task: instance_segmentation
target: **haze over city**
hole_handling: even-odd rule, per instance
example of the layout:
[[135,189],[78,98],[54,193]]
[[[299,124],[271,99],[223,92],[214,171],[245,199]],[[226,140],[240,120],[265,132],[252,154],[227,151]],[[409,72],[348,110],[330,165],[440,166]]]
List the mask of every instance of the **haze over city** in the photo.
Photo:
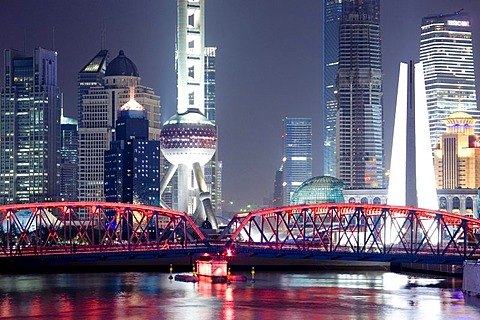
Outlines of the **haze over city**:
[[[313,0],[228,0],[206,0],[206,46],[217,46],[217,121],[219,136],[219,157],[223,162],[223,198],[228,203],[233,200],[233,207],[226,210],[235,210],[249,203],[261,204],[264,198],[271,198],[274,176],[282,158],[282,119],[286,117],[313,117],[314,175],[322,174],[321,140],[322,122],[322,2]],[[59,85],[64,95],[65,115],[76,118],[77,84],[77,73],[102,47],[102,33],[106,34],[103,48],[110,50],[110,59],[115,58],[121,49],[137,66],[144,85],[152,87],[161,98],[162,123],[176,111],[176,79],[174,57],[175,47],[176,1],[130,1],[124,0],[108,1],[63,1],[3,0],[0,15],[0,49],[15,48],[31,53],[34,47],[54,48],[58,53],[58,67]],[[463,9],[471,16],[474,57],[476,61],[476,78],[479,79],[480,1],[472,0],[441,1],[437,0],[407,0],[403,1],[383,1],[381,5],[381,31],[383,56],[385,139],[388,168],[399,63],[411,59],[418,60],[421,18],[431,14],[450,13]],[[3,72],[3,60],[0,67]]]

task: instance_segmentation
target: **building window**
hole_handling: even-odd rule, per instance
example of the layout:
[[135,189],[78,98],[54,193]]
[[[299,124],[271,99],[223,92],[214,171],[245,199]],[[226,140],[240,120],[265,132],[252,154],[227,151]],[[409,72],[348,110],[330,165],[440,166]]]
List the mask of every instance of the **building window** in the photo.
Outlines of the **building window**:
[[439,202],[439,209],[442,210],[447,210],[447,199],[444,197],[440,197]]
[[455,213],[459,213],[460,211],[460,199],[458,197],[454,197],[452,201],[452,212]]

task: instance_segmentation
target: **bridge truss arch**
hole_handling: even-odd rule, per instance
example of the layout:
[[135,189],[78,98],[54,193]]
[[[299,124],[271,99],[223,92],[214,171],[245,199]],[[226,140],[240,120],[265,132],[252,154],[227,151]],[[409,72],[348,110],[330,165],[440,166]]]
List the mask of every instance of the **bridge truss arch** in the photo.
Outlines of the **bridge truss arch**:
[[352,204],[331,204],[300,205],[265,209],[235,215],[219,237],[237,250],[245,252],[251,255],[270,252],[270,256],[287,256],[317,259],[424,263],[441,264],[461,264],[468,259],[477,259],[480,255],[480,220],[456,214],[409,207],[401,207],[382,205]]
[[205,237],[187,214],[158,207],[130,204],[103,202],[50,202],[46,203],[18,204],[0,206],[0,255],[9,256],[42,255],[68,253],[149,250],[169,249],[173,247],[187,248],[194,243],[205,242]]

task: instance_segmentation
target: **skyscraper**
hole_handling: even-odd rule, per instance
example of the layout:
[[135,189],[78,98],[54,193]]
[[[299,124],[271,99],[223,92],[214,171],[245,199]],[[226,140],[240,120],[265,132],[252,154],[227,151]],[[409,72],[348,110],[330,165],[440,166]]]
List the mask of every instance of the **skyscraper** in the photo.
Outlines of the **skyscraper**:
[[204,55],[204,104],[205,116],[211,121],[215,123],[216,119],[216,51],[217,47],[206,47]]
[[2,89],[0,103],[0,177],[0,204],[51,201],[58,199],[59,185],[59,175],[58,168],[60,161],[59,153],[60,147],[60,93],[57,84],[57,52],[37,47],[31,56],[21,52],[11,49],[5,51],[5,85]]
[[[204,54],[204,88],[205,86],[204,97],[205,100],[204,105],[205,115],[212,123],[216,123],[216,47],[206,47]],[[205,181],[211,194],[212,206],[217,214],[221,214],[222,210],[222,186],[221,182],[222,174],[222,162],[218,158],[218,148],[212,160],[207,163],[204,167],[205,177]]]
[[81,125],[83,118],[83,97],[92,87],[99,86],[103,85],[103,79],[109,60],[109,55],[108,50],[101,50],[79,71],[77,78],[77,104],[78,120]]
[[[129,89],[132,85],[135,89],[135,99],[142,105],[146,112],[149,125],[149,140],[159,141],[160,135],[160,97],[156,95],[152,89],[140,84],[140,77],[136,66],[121,50],[119,55],[109,63],[101,80],[101,85],[94,83],[82,97],[81,109],[82,113],[79,125],[79,201],[104,201],[104,152],[109,149],[110,143],[114,138],[114,128],[120,107],[128,101],[130,96]],[[81,73],[86,69],[82,68]]]
[[447,130],[440,136],[439,142],[434,150],[434,160],[436,175],[436,183],[437,189],[451,189],[466,188],[475,189],[480,186],[480,143],[473,129],[475,121],[472,116],[464,112],[455,112],[446,119],[443,120]]
[[105,152],[105,160],[104,185],[106,201],[149,205],[156,206],[160,206],[160,142],[156,141],[148,140],[148,122],[145,110],[133,97],[133,86],[132,88],[131,99],[121,107],[116,124],[115,138],[110,144],[110,149]]
[[443,120],[456,111],[465,111],[478,116],[477,110],[472,42],[469,16],[457,11],[456,13],[430,16],[423,18],[421,30],[420,60],[423,64],[424,69],[429,120],[432,148],[439,142],[439,138],[444,130]]
[[339,60],[337,82],[338,115],[337,120],[337,139],[336,143],[337,157],[337,177],[353,189],[384,188],[384,157],[383,128],[382,97],[382,80],[380,30],[380,0],[344,0],[339,32]]
[[324,0],[323,11],[323,20],[324,24],[323,29],[323,169],[324,175],[332,176],[336,176],[336,124],[337,110],[336,83],[338,67],[339,29],[342,10],[342,0]]
[[65,118],[62,113],[61,122],[61,134],[60,165],[60,199],[66,201],[77,201],[78,195],[78,187],[77,183],[78,179],[78,121],[74,119],[66,117]]
[[283,155],[284,159],[283,168],[283,205],[289,205],[290,199],[293,193],[303,182],[312,177],[312,118],[285,118],[283,121]]

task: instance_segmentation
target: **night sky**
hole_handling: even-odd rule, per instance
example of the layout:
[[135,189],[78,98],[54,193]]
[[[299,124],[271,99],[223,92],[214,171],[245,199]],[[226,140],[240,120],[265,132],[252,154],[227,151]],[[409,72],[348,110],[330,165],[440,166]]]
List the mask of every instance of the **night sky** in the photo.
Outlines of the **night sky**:
[[[217,46],[217,122],[219,134],[219,154],[224,166],[223,179],[223,198],[228,203],[233,200],[234,206],[226,206],[226,210],[235,210],[249,203],[262,204],[264,198],[270,198],[273,191],[273,180],[282,158],[282,117],[313,117],[314,149],[314,176],[322,173],[321,142],[322,120],[321,116],[322,100],[322,0],[206,0],[206,46]],[[112,60],[121,49],[137,66],[144,85],[152,87],[161,98],[162,122],[174,114],[176,106],[176,77],[174,67],[176,0],[0,0],[0,49],[15,48],[32,53],[34,47],[54,48],[58,53],[58,80],[65,99],[66,116],[76,117],[76,80],[78,71],[101,49],[101,30],[106,29],[105,48],[110,50]],[[474,54],[476,61],[476,78],[479,79],[480,43],[480,0],[383,0],[381,14],[384,86],[385,143],[388,164],[389,160],[399,61],[418,60],[421,17],[432,14],[449,13],[462,9],[471,14],[473,28]],[[0,68],[4,70],[2,57]]]

